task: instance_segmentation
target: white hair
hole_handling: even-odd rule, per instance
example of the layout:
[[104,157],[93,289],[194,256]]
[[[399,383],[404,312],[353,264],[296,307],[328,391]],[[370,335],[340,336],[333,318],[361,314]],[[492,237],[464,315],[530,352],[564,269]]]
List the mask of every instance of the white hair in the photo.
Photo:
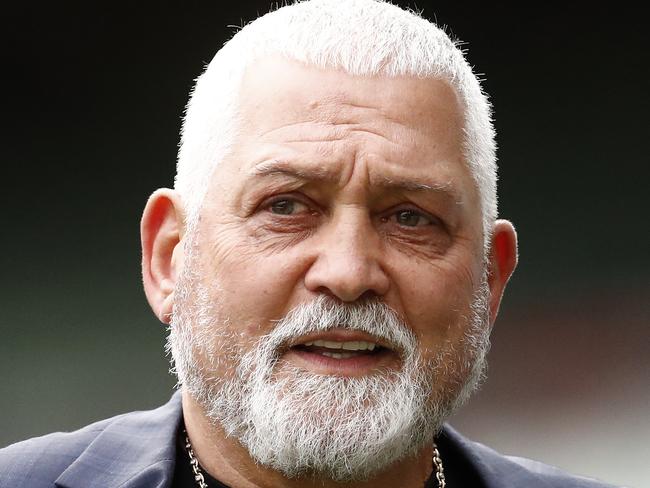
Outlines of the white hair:
[[489,101],[458,46],[439,27],[416,14],[380,0],[313,0],[294,3],[267,14],[245,26],[218,52],[197,81],[188,103],[182,128],[175,186],[185,203],[190,227],[194,226],[214,168],[228,153],[235,135],[238,93],[246,67],[256,60],[275,54],[321,68],[342,70],[354,76],[407,76],[442,79],[448,82],[456,92],[464,112],[464,155],[480,196],[483,225],[484,250],[488,250],[492,226],[497,214],[496,179],[496,146]]

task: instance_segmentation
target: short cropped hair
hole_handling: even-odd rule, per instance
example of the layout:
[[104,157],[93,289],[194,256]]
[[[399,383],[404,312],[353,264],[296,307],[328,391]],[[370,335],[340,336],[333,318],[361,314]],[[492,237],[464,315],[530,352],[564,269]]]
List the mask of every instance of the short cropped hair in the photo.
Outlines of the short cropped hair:
[[480,195],[484,248],[487,254],[492,226],[497,215],[496,177],[496,145],[489,101],[458,45],[443,30],[417,14],[380,0],[313,0],[298,2],[278,9],[261,17],[242,28],[218,52],[197,80],[188,102],[182,127],[175,186],[185,204],[189,227],[195,224],[213,172],[218,163],[227,156],[237,130],[238,93],[245,70],[255,61],[274,54],[320,68],[341,70],[355,76],[408,76],[446,80],[455,91],[463,110],[464,133],[463,153]]

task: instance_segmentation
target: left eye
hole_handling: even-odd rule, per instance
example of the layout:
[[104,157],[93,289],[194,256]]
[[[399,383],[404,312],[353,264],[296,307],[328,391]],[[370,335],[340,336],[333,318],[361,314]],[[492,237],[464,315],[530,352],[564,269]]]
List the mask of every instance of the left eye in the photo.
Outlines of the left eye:
[[269,210],[273,213],[279,215],[290,215],[308,210],[308,208],[305,204],[295,200],[289,199],[281,199],[273,202],[269,205]]
[[396,221],[399,225],[410,227],[415,227],[419,226],[428,225],[432,223],[431,219],[425,215],[419,212],[411,210],[401,210],[394,213]]

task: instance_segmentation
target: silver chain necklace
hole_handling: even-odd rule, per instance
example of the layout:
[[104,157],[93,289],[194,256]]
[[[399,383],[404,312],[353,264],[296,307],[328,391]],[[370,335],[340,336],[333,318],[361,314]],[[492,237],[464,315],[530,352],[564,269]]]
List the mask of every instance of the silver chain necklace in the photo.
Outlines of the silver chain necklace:
[[[183,428],[183,433],[185,437],[185,447],[187,451],[194,476],[194,478],[199,488],[208,488],[207,484],[198,461],[194,453],[187,431]],[[446,484],[443,465],[437,446],[434,441],[433,448],[433,462],[438,488],[445,488]]]
[[189,437],[185,428],[183,428],[183,433],[185,437],[185,447],[187,451],[194,476],[195,481],[200,488],[208,488],[208,485],[206,483],[198,461],[194,454],[194,452],[190,442]]

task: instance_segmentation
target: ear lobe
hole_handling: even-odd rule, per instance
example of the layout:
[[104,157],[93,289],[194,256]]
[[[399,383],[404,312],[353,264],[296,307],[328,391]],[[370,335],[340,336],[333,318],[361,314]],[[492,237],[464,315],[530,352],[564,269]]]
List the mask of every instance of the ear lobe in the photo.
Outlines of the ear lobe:
[[159,189],[152,194],[145,207],[141,222],[142,264],[143,285],[147,299],[156,316],[164,323],[169,323],[172,312],[176,279],[182,268],[183,262],[182,235],[183,237],[184,215],[181,199],[175,191],[168,189]]
[[517,236],[516,232],[512,224],[506,220],[497,220],[494,225],[492,236],[492,241],[490,257],[488,282],[490,290],[490,322],[493,324],[496,318],[505,287],[517,264],[518,259]]

